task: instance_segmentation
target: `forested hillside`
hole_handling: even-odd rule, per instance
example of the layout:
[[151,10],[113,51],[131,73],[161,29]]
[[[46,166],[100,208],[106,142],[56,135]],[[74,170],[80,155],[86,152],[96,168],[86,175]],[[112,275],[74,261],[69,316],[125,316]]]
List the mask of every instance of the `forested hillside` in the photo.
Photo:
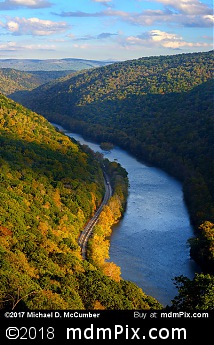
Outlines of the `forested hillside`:
[[28,90],[28,91],[33,89],[37,87],[42,84],[38,78],[28,73],[19,71],[16,70],[3,68],[4,69],[0,69],[0,91],[6,95],[10,94],[16,91]]
[[0,59],[0,92],[7,95],[22,91],[30,91],[38,87],[43,84],[53,81],[54,79],[61,78],[65,76],[73,74],[81,70],[85,70],[107,65],[111,62],[98,61],[79,59],[72,59],[50,59],[46,60],[24,59]]
[[[96,256],[90,263],[82,259],[79,246],[77,241],[80,233],[102,199],[104,192],[103,174],[96,156],[84,151],[66,136],[59,132],[42,117],[5,97],[0,95],[0,224],[0,308],[37,309],[146,309],[154,308],[158,310],[162,306],[153,298],[144,294],[142,290],[132,283],[121,279],[117,267],[111,265],[111,272],[107,269],[108,263],[103,268],[96,265]],[[121,189],[115,181],[114,188],[114,193],[116,200],[120,198]],[[113,175],[120,176],[121,167],[114,163]],[[108,214],[113,214],[112,206],[116,209],[116,204],[107,206]],[[112,273],[115,269],[116,278]]]
[[72,73],[74,71],[55,71],[51,72],[47,71],[43,71],[25,72],[9,68],[0,68],[0,90],[3,94],[8,95],[15,92],[25,91],[29,91],[34,89],[41,85],[51,81],[58,78],[65,76]]
[[213,95],[213,51],[202,53],[182,54],[170,56],[151,57],[117,63],[63,78],[59,81],[47,84],[33,91],[29,95],[15,98],[30,108],[42,114],[52,121],[59,123],[72,130],[80,132],[98,141],[110,141],[128,150],[140,158],[164,169],[182,181],[184,188],[184,194],[189,210],[191,219],[195,228],[197,239],[191,242],[191,255],[198,261],[205,271],[214,272],[213,232],[214,214],[214,182],[213,178],[214,164],[213,154],[214,150]]
[[[81,106],[92,103],[110,100],[108,101],[125,99],[130,95],[140,96],[148,94],[164,94],[188,91],[212,78],[213,68],[213,51],[204,53],[183,54],[171,56],[140,58],[142,59],[133,60],[112,64],[104,67],[92,69],[63,79],[58,83],[51,83],[34,91],[29,97],[28,104],[35,108],[34,99],[41,99],[44,103],[43,111],[47,111],[49,103],[55,100],[54,106],[57,106],[56,113],[63,107],[63,112],[69,115],[76,116],[79,114],[73,113],[73,106]],[[62,102],[66,100],[69,101],[69,106]]]

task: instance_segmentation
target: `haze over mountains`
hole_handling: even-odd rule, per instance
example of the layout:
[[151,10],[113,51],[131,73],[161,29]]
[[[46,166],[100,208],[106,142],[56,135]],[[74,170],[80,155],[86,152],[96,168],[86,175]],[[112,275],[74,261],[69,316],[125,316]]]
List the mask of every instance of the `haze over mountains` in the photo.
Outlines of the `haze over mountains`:
[[33,59],[0,59],[0,68],[10,68],[19,70],[24,71],[66,71],[70,70],[71,71],[75,71],[92,68],[104,66],[113,62],[81,59],[69,58],[64,59],[49,59],[45,60]]

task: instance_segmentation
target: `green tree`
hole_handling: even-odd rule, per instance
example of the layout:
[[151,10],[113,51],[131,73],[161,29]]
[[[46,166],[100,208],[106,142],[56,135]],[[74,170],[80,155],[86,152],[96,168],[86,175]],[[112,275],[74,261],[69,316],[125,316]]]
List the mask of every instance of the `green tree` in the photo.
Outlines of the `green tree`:
[[211,274],[206,274],[200,273],[202,274],[196,274],[193,280],[191,280],[187,277],[181,276],[175,278],[175,285],[178,290],[178,295],[172,301],[172,308],[178,310],[214,310],[214,278]]

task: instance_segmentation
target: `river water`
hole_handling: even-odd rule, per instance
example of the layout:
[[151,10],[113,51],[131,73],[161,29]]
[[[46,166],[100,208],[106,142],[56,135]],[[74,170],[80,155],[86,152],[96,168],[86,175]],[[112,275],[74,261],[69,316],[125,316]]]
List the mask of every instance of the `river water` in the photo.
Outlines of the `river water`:
[[177,290],[173,282],[173,277],[183,275],[192,279],[195,272],[199,272],[199,268],[189,256],[189,248],[187,244],[187,240],[194,236],[186,206],[183,199],[182,187],[180,183],[160,169],[144,164],[120,148],[116,147],[109,152],[103,151],[98,144],[85,140],[81,135],[73,133],[65,133],[70,137],[72,137],[81,143],[89,146],[92,150],[100,152],[111,161],[117,160],[127,171],[130,185],[126,211],[123,218],[118,225],[114,227],[111,238],[110,253],[110,261],[114,262],[121,267],[121,274],[122,278],[135,282],[145,293],[154,297],[165,306],[171,304],[171,300],[177,295]]

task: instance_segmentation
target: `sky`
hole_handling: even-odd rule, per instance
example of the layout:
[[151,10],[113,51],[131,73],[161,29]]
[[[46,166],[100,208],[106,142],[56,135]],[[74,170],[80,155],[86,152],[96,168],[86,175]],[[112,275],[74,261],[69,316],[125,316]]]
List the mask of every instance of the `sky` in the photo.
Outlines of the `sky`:
[[123,61],[148,56],[172,55],[183,53],[208,51],[213,49],[213,0],[207,0],[121,0],[0,0],[0,59],[12,58],[29,59],[49,59],[76,58],[94,60],[118,60]]

